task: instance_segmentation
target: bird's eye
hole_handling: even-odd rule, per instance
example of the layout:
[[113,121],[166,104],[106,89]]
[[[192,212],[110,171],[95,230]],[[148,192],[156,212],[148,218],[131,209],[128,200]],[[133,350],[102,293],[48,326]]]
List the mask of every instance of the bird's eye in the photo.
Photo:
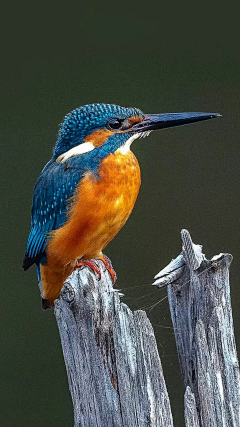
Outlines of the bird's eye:
[[122,122],[122,121],[116,118],[113,118],[109,120],[108,125],[110,129],[117,129],[121,128]]

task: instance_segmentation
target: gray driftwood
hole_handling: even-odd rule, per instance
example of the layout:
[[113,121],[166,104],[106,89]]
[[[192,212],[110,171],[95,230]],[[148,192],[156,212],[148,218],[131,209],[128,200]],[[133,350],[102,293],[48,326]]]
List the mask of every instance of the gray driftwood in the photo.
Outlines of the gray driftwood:
[[97,280],[96,275],[86,267],[81,270],[76,270],[67,280],[62,290],[60,298],[55,302],[55,314],[58,324],[74,409],[75,427],[172,427],[173,423],[169,401],[153,330],[145,312],[141,311],[132,312],[125,304],[121,303],[119,293],[113,289],[111,280],[101,261],[97,261],[101,272],[101,281]]
[[214,256],[211,260],[207,260],[202,252],[201,246],[193,244],[190,236],[187,230],[182,230],[183,252],[156,276],[154,285],[161,287],[169,283],[168,296],[181,370],[185,387],[185,421],[187,427],[240,427],[240,385],[239,370],[235,342],[230,298],[229,275],[229,267],[233,257],[229,254],[222,254]]

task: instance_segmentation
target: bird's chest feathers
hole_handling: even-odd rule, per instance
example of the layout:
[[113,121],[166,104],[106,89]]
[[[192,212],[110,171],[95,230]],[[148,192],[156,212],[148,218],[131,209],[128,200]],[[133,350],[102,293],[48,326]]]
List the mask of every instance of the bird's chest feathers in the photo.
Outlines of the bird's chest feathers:
[[125,223],[133,208],[138,194],[141,181],[139,165],[135,156],[130,150],[125,155],[119,150],[111,154],[104,158],[97,172],[97,177],[89,171],[82,180],[78,188],[73,209],[71,213],[76,218],[78,223],[82,222],[84,212],[84,220],[85,224],[98,224],[101,228],[106,226],[118,229]]
[[133,153],[128,149],[126,153],[123,149],[118,149],[115,153],[108,156],[103,160],[98,172],[99,180],[99,187],[103,187],[110,198],[110,200],[115,198],[116,207],[119,203],[119,207],[125,203],[135,201],[138,194],[141,181],[139,164]]
[[124,225],[132,211],[139,191],[140,183],[140,169],[137,160],[131,150],[124,154],[119,151],[104,158],[97,172],[97,176],[89,170],[81,180],[76,191],[69,214],[69,219],[66,224],[55,233],[54,237],[48,246],[49,251],[56,252],[61,248],[61,253],[68,254],[68,259],[77,259],[78,257],[93,258],[98,256],[102,250]]

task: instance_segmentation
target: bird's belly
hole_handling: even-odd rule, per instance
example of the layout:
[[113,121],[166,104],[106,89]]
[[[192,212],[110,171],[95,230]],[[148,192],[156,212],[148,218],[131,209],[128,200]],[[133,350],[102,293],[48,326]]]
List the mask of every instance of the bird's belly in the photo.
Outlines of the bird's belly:
[[47,254],[54,253],[59,259],[64,257],[65,263],[69,262],[80,257],[85,258],[95,258],[99,256],[102,250],[113,238],[125,223],[132,211],[138,194],[141,181],[139,165],[133,153],[130,151],[124,155],[120,153],[111,154],[103,160],[99,169],[97,179],[92,173],[88,172],[81,181],[77,190],[74,203],[70,211],[69,219],[65,225],[55,232],[48,245]]

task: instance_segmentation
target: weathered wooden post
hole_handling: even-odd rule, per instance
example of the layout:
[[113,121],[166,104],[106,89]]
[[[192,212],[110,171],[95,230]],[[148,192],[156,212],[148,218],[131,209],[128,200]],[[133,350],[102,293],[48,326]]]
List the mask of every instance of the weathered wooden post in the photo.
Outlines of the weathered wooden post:
[[121,303],[118,292],[113,289],[111,281],[100,260],[99,262],[102,277],[100,282],[88,268],[73,272],[65,284],[60,297],[55,303],[55,313],[60,333],[63,351],[74,408],[75,427],[172,427],[173,425],[169,401],[153,330],[145,312],[141,311],[132,312],[125,304]]
[[[113,289],[111,281],[101,262],[98,262],[102,277],[100,282],[87,267],[73,273],[66,282],[54,309],[60,333],[74,409],[75,427],[168,427],[173,426],[170,404],[152,327],[144,311],[132,312],[125,304],[121,303],[119,293]],[[232,257],[227,254],[222,254],[209,261],[203,255],[200,246],[194,245],[188,232],[182,230],[183,252],[156,276],[154,284],[159,287],[168,285],[168,295],[181,369],[185,387],[185,413],[186,427],[240,427],[240,388],[239,371],[233,329],[228,274],[228,270]]]
[[183,252],[155,277],[155,285],[160,287],[170,283],[168,290],[168,295],[172,320],[174,329],[179,358],[185,389],[185,419],[187,427],[240,427],[240,384],[239,367],[236,350],[230,297],[229,276],[229,269],[232,259],[231,254],[222,254],[214,256],[211,260],[207,260],[202,252],[201,246],[193,244],[188,230],[182,230]]

